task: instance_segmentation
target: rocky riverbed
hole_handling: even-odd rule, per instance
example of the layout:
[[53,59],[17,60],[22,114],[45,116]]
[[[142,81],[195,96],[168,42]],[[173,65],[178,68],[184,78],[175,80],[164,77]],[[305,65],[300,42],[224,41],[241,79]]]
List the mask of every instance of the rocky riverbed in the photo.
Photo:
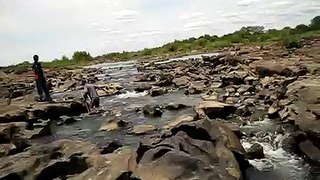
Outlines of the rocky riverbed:
[[[175,59],[169,61],[148,63],[136,62],[104,64],[75,71],[48,72],[48,77],[51,81],[54,103],[35,102],[32,78],[13,78],[14,76],[2,74],[2,99],[0,117],[0,179],[107,179],[111,180],[190,179],[267,179],[318,179],[320,162],[320,78],[320,40],[313,39],[304,41],[304,47],[300,49],[286,49],[280,46],[232,48],[221,53]],[[100,92],[102,108],[100,113],[88,115],[85,106],[81,103],[80,80],[87,77],[93,83],[106,85],[105,91]],[[10,97],[11,103],[6,100]]]

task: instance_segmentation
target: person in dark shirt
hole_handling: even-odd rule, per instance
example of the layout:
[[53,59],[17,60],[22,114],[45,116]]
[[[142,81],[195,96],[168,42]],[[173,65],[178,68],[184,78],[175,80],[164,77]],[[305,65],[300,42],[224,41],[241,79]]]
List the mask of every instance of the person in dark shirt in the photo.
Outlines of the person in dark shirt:
[[34,62],[32,68],[34,73],[36,85],[37,91],[41,99],[42,99],[43,95],[44,92],[45,96],[45,100],[50,101],[52,100],[48,89],[47,86],[46,79],[43,72],[41,63],[37,62],[39,61],[39,57],[38,55],[34,55],[33,58]]

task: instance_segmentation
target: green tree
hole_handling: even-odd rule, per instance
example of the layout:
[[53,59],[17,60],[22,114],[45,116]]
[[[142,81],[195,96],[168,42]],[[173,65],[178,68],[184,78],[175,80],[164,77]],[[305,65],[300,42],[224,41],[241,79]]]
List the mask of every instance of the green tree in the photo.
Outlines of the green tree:
[[310,28],[311,27],[313,29],[320,29],[320,16],[317,16],[311,20]]
[[93,59],[89,52],[83,51],[78,51],[74,52],[74,53],[72,57],[72,61],[73,60],[77,62],[82,62],[91,61]]

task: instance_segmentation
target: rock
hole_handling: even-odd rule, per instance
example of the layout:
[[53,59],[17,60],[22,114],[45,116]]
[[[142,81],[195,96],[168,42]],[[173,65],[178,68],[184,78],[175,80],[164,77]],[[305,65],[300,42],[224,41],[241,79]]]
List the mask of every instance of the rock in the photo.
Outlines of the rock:
[[70,89],[75,87],[77,83],[75,81],[71,80],[68,80],[65,82],[64,83],[60,88],[59,86],[58,92],[65,92],[69,90],[72,90]]
[[188,116],[182,115],[184,116],[180,116],[173,121],[168,124],[164,126],[163,127],[164,130],[168,130],[179,125],[179,124],[187,122],[191,122],[194,121],[195,118],[192,116]]
[[256,143],[252,145],[247,151],[247,155],[248,159],[261,159],[265,157],[263,150],[263,148],[260,144]]
[[165,109],[170,110],[179,110],[189,107],[183,104],[179,104],[172,102],[174,103],[169,103],[165,108]]
[[68,117],[64,120],[64,124],[69,125],[73,124],[78,121],[74,118],[72,117]]
[[270,62],[258,65],[257,64],[256,70],[257,74],[261,77],[270,76],[274,75],[274,74],[288,77],[293,75],[293,71],[292,70],[277,63],[273,63]]
[[11,155],[16,153],[17,149],[15,145],[13,144],[1,144],[0,147],[0,158],[6,156]]
[[116,150],[123,146],[120,142],[116,141],[113,141],[110,143],[105,147],[103,147],[100,153],[103,154],[108,154],[112,153]]
[[90,167],[97,163],[99,158],[93,155],[99,153],[98,149],[89,144],[78,141],[72,140],[61,140],[56,142],[50,143],[43,145],[38,145],[31,147],[28,151],[24,152],[14,155],[6,157],[1,158],[0,167],[2,167],[0,170],[0,179],[53,179],[60,178],[64,179],[69,176],[82,173]]
[[312,164],[319,166],[320,164],[320,149],[313,144],[310,140],[306,140],[308,141],[301,142],[299,145],[300,150]]
[[299,146],[300,143],[306,141],[307,139],[307,135],[301,131],[296,131],[298,132],[291,133],[288,137],[283,140],[283,149],[288,152],[293,153],[300,154],[301,152]]
[[280,117],[279,114],[280,109],[278,105],[278,102],[274,102],[270,108],[269,107],[268,113],[268,117],[271,119],[278,118]]
[[147,105],[143,107],[143,112],[145,116],[156,117],[161,117],[163,113],[163,109],[162,107],[158,105],[154,106],[150,105]]
[[21,152],[26,148],[30,146],[30,142],[28,139],[26,132],[26,123],[6,123],[4,124],[0,124],[0,144],[8,144],[12,143],[17,148],[15,149],[17,152]]
[[103,122],[99,130],[100,131],[112,131],[120,129],[126,127],[128,123],[122,120],[114,119],[110,119],[112,120],[108,120],[104,122]]
[[134,83],[133,86],[135,91],[138,92],[142,92],[150,90],[152,87],[153,86],[149,83]]
[[131,132],[132,133],[136,135],[140,135],[149,134],[153,132],[157,129],[154,125],[136,125],[138,126],[134,126]]
[[190,78],[187,76],[181,76],[183,77],[175,78],[174,78],[172,82],[174,82],[172,83],[179,87],[183,86],[187,86],[189,83]]
[[[162,135],[160,139],[142,141],[137,151],[137,158],[138,168],[132,173],[141,179],[201,179],[205,180],[214,179],[241,179],[244,177],[242,173],[249,165],[244,156],[245,152],[237,137],[228,127],[223,125],[221,122],[207,121],[198,121],[200,122],[188,123],[183,123],[173,128],[168,132]],[[215,166],[210,166],[210,164],[215,164]]]
[[231,104],[235,104],[239,102],[240,98],[236,97],[229,97],[226,99],[226,103]]
[[33,139],[40,138],[42,137],[54,135],[56,131],[57,127],[57,125],[55,121],[50,121],[46,123],[43,127],[36,129],[32,132],[32,134],[30,138]]
[[225,118],[235,113],[236,109],[237,108],[230,104],[227,104],[216,101],[203,101],[198,105],[196,109],[197,113],[200,117],[204,117],[206,116],[210,118],[210,119],[221,118]]
[[150,94],[152,97],[164,95],[167,91],[165,88],[155,87],[150,90]]

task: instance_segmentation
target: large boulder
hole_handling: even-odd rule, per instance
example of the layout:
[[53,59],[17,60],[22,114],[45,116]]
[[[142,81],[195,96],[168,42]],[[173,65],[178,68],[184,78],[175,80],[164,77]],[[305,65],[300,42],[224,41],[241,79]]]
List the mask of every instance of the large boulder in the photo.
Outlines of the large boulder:
[[[135,177],[142,179],[201,179],[205,180],[214,179],[244,179],[243,173],[249,164],[244,158],[245,152],[237,136],[226,126],[222,122],[198,121],[200,122],[188,123],[183,123],[173,128],[168,132],[162,135],[160,139],[151,140],[151,139],[142,142],[137,150],[137,159],[138,167],[133,173]],[[211,165],[215,163],[215,167]]]
[[265,63],[263,63],[256,66],[256,70],[257,74],[261,77],[270,76],[275,75],[273,74],[289,77],[287,76],[292,76],[294,75],[293,71],[289,68],[286,67],[282,65],[277,63],[267,62]]
[[202,101],[196,108],[197,113],[200,117],[204,117],[206,116],[211,119],[220,118],[226,118],[231,115],[234,114],[237,108],[232,105],[233,104],[228,104],[216,101]]

